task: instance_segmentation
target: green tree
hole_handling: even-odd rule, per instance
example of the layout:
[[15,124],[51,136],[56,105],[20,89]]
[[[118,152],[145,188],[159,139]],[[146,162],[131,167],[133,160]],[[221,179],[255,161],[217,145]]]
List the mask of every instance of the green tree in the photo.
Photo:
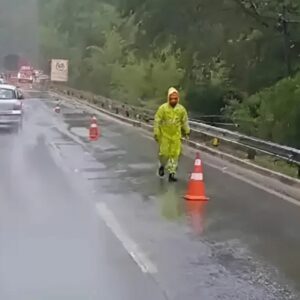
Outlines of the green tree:
[[[192,0],[188,1],[174,0],[87,0],[83,2],[79,0],[40,0],[40,44],[41,60],[45,61],[52,57],[64,57],[70,59],[71,75],[70,84],[130,103],[146,105],[155,105],[164,100],[166,91],[169,86],[177,86],[183,93],[183,99],[190,110],[202,114],[224,114],[235,119],[241,131],[277,141],[297,145],[294,139],[298,138],[299,118],[297,106],[297,92],[298,76],[292,78],[299,71],[300,55],[300,11],[299,0]],[[287,102],[294,111],[286,111]]]
[[235,101],[231,102],[229,111],[236,123],[240,125],[240,129],[245,133],[255,135],[259,137],[280,143],[292,145],[296,147],[300,147],[300,90],[299,86],[300,80],[300,74],[293,79],[289,78],[284,79],[272,87],[266,89],[250,97],[241,103]]

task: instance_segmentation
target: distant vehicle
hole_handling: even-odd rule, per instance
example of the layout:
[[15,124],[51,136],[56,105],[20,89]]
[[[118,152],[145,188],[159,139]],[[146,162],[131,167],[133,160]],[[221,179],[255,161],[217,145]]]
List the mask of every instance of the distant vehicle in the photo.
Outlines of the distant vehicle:
[[21,83],[28,83],[32,84],[34,80],[35,75],[34,70],[31,66],[21,66],[21,67],[18,73],[18,82]]
[[20,90],[16,86],[4,84],[0,84],[0,126],[7,126],[12,128],[18,131],[22,126],[22,119],[23,113],[22,104],[22,100],[24,97]]

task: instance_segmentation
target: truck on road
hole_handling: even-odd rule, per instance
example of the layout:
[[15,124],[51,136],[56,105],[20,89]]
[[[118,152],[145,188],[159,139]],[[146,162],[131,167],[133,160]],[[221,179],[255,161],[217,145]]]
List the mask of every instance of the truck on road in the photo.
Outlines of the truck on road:
[[32,84],[34,80],[35,75],[34,70],[31,66],[21,66],[19,71],[18,74],[18,82],[21,83],[28,83]]

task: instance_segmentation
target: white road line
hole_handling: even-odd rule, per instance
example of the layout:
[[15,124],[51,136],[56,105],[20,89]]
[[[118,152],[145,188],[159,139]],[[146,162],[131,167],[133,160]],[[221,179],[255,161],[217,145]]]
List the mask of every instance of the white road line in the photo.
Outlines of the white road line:
[[124,231],[111,210],[107,206],[106,204],[102,203],[98,203],[96,206],[98,213],[105,223],[111,230],[120,242],[121,242],[125,249],[131,257],[137,264],[144,273],[148,273],[152,274],[157,273],[157,268],[142,251],[139,247]]
[[241,175],[236,174],[230,171],[227,171],[226,168],[221,168],[218,166],[210,163],[206,163],[207,166],[217,169],[221,171],[225,174],[232,176],[234,178],[244,182],[255,187],[264,191],[268,193],[284,200],[290,203],[295,205],[300,206],[300,201],[297,200],[291,197],[284,194],[271,189],[272,188],[268,188],[258,183],[246,178]]

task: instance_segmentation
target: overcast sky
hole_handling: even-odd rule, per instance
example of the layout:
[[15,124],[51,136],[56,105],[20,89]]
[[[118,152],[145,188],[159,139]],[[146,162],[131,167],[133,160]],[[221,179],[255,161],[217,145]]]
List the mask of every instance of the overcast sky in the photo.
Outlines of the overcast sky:
[[11,54],[21,54],[33,61],[37,60],[38,52],[38,13],[37,0],[0,0],[0,55],[2,59],[4,55]]

